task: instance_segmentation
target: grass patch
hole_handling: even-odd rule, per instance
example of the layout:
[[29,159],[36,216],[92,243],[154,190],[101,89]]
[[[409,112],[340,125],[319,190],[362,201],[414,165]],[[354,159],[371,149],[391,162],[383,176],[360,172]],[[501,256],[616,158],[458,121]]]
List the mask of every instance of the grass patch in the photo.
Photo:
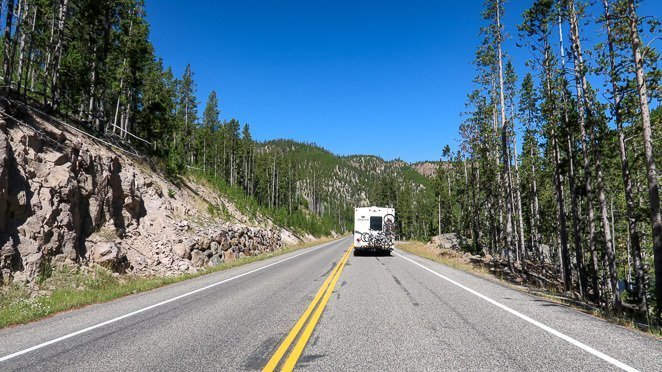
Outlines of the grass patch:
[[74,270],[60,270],[53,272],[51,276],[38,285],[41,293],[32,297],[25,285],[15,283],[0,289],[0,328],[18,324],[22,324],[50,316],[60,312],[83,307],[92,304],[105,302],[129,295],[147,291],[167,285],[240,266],[327,242],[336,238],[326,237],[315,241],[287,247],[272,253],[246,257],[230,262],[207,268],[194,274],[185,274],[169,277],[163,277],[118,276],[100,267]]

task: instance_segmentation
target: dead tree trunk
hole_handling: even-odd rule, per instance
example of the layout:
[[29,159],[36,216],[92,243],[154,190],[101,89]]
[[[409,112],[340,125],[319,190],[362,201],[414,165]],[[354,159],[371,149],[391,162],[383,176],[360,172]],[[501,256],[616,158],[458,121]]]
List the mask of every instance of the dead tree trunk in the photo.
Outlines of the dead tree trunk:
[[23,81],[21,74],[19,74],[19,95],[21,92],[21,88],[23,88],[24,94],[24,99],[27,94],[28,86],[28,82],[32,73],[32,62],[34,47],[35,31],[36,27],[37,15],[39,8],[35,5],[31,24],[30,39],[27,56],[27,61],[25,69],[25,78]]
[[512,191],[510,185],[510,158],[508,154],[508,125],[506,121],[504,86],[502,52],[501,43],[502,45],[500,10],[500,0],[496,0],[497,51],[499,78],[499,96],[500,114],[502,134],[502,156],[504,168],[502,177],[506,190],[505,200],[506,222],[506,230],[505,234],[506,246],[506,253],[511,271],[512,273],[511,258],[513,231],[513,214],[511,200],[511,195]]
[[3,68],[4,86],[9,87],[11,84],[11,53],[12,37],[11,32],[13,20],[14,4],[14,0],[7,0],[7,11],[5,27],[4,38],[4,47],[3,54],[4,64]]
[[522,262],[523,267],[526,271],[525,259],[527,258],[527,254],[525,246],[524,227],[522,206],[522,202],[520,188],[520,182],[518,161],[517,148],[517,144],[515,136],[513,139],[514,162],[515,184],[515,195],[518,218],[519,242],[523,255],[524,259]]
[[[586,278],[580,230],[580,219],[578,210],[579,198],[577,192],[574,159],[573,137],[569,129],[566,136],[566,143],[568,162],[568,176],[569,188],[571,200],[570,205],[572,220],[572,234],[575,253],[579,292],[581,297],[584,298],[586,294]],[[565,75],[565,52],[563,39],[562,22],[562,18],[559,14],[558,19],[559,38],[561,61],[561,74]],[[561,92],[564,122],[569,125],[569,117],[568,113],[569,109],[568,99],[565,87],[562,87]]]
[[18,16],[18,21],[16,29],[16,35],[18,38],[18,46],[17,44],[18,52],[17,67],[16,71],[17,79],[17,90],[20,95],[21,90],[21,86],[23,69],[23,64],[25,48],[26,41],[25,43],[26,35],[24,28],[30,24],[25,25],[25,20],[29,18],[29,7],[27,2],[24,0],[20,2]]
[[[556,195],[556,200],[558,216],[559,228],[558,234],[559,246],[560,265],[562,273],[562,278],[565,292],[571,290],[571,276],[568,249],[568,238],[565,207],[565,199],[563,187],[563,181],[561,173],[561,169],[560,153],[555,125],[556,123],[549,123],[551,127],[550,136],[551,145],[553,153],[554,165],[554,180]],[[546,83],[547,95],[552,98],[552,89],[551,85],[552,79],[552,68],[549,64],[550,57],[546,55],[545,59]],[[548,49],[545,54],[548,54]]]
[[592,260],[592,278],[594,301],[599,304],[600,298],[600,293],[598,282],[599,270],[597,252],[595,244],[595,221],[593,201],[593,192],[591,178],[591,174],[589,152],[589,140],[587,135],[586,122],[586,103],[585,94],[586,82],[583,58],[579,36],[578,21],[573,0],[569,0],[569,5],[573,61],[577,95],[578,116],[580,127],[581,150],[583,156],[584,180],[587,198],[588,220],[589,234],[588,238],[590,251]]
[[628,9],[630,36],[638,90],[641,112],[643,133],[644,152],[647,168],[648,190],[650,209],[650,218],[652,230],[656,293],[657,303],[657,317],[662,318],[662,218],[660,212],[660,200],[658,178],[654,154],[652,136],[652,132],[648,102],[648,95],[642,56],[641,49],[641,42],[638,31],[638,21],[634,0],[628,0]]
[[541,262],[544,262],[544,256],[542,251],[540,248],[540,243],[541,239],[539,231],[539,218],[540,216],[538,192],[536,174],[535,157],[538,156],[536,155],[532,146],[530,152],[532,158],[531,167],[532,177],[531,191],[532,197],[531,195],[532,202],[531,225],[532,225],[531,229],[532,249],[540,254]]
[[53,54],[53,62],[51,82],[51,89],[52,105],[53,109],[57,108],[59,101],[59,91],[57,88],[57,83],[59,78],[60,66],[63,52],[64,30],[66,15],[67,14],[68,0],[60,0],[62,1],[60,6],[58,19],[57,32],[55,47]]
[[601,165],[601,156],[596,141],[593,141],[594,151],[594,159],[596,171],[596,183],[598,186],[598,198],[600,206],[602,224],[605,243],[605,250],[607,262],[607,268],[609,279],[608,284],[608,288],[611,293],[611,303],[617,312],[621,312],[621,301],[617,286],[618,280],[616,266],[616,261],[615,248],[613,244],[613,238],[608,217],[608,211],[605,193],[603,183],[603,177]]

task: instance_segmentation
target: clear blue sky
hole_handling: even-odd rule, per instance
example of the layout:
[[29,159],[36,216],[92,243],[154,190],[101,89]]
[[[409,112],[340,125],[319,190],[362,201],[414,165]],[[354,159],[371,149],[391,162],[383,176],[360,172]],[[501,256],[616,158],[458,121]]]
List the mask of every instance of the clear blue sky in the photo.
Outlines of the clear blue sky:
[[[191,63],[197,85],[201,113],[210,90],[216,90],[219,96],[222,119],[234,117],[250,124],[254,137],[259,140],[286,138],[316,143],[338,154],[374,154],[389,159],[399,157],[407,161],[438,159],[443,145],[448,144],[455,148],[466,95],[472,88],[474,51],[480,42],[479,29],[481,24],[481,0],[450,1],[420,0],[385,1],[354,0],[262,1],[253,0],[211,1],[146,0],[152,40],[158,53],[179,77],[187,63]],[[504,47],[514,57],[520,78],[529,52],[515,47],[517,37],[516,27],[522,12],[531,2],[523,0],[512,0],[506,4],[505,30],[513,36]],[[662,6],[655,1],[647,0],[642,8],[642,14],[661,16]]]

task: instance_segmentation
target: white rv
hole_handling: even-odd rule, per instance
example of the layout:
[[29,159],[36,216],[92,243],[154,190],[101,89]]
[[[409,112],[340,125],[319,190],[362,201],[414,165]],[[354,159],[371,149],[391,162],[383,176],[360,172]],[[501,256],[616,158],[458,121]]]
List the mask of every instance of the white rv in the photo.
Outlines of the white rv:
[[364,251],[374,251],[389,252],[394,248],[395,236],[395,208],[387,208],[372,206],[374,207],[355,208],[354,231],[354,254]]

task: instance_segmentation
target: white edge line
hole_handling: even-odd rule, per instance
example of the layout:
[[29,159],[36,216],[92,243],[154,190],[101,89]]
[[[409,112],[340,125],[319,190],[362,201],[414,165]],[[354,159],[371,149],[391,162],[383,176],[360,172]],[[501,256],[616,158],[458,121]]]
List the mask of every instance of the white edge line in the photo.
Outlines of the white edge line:
[[181,299],[236,279],[257,272],[300,256],[317,250],[327,246],[337,241],[325,243],[317,247],[284,259],[278,261],[232,277],[183,294],[143,308],[83,329],[22,350],[5,356],[0,358],[0,363],[16,357],[42,348],[65,340],[93,330],[119,321]]
[[392,252],[396,255],[408,261],[453,284],[486,301],[524,320],[576,346],[613,365],[626,371],[639,372],[638,370],[591,347],[560,332],[519,312],[488,297],[433,270],[415,261],[396,252]]

